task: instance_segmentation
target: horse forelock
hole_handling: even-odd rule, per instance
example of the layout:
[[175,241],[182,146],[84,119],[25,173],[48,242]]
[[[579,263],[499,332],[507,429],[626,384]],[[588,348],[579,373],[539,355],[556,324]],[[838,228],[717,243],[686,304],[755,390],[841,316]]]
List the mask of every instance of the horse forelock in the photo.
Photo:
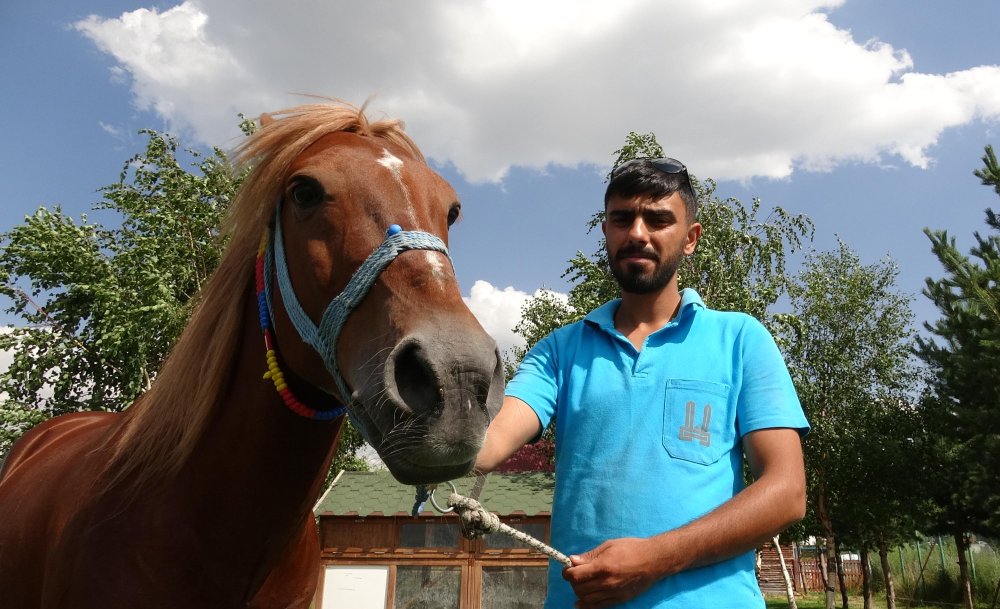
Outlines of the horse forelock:
[[137,489],[153,479],[179,470],[190,456],[209,423],[213,409],[221,403],[241,346],[246,298],[252,298],[251,281],[256,248],[264,228],[270,223],[291,164],[307,147],[329,133],[349,132],[390,142],[421,162],[426,162],[420,150],[403,129],[402,121],[395,119],[368,120],[363,109],[331,99],[329,103],[308,104],[270,113],[260,128],[236,149],[237,170],[250,170],[230,208],[222,231],[230,238],[218,269],[202,289],[190,320],[154,382],[137,407],[128,410],[123,433],[117,436],[114,463],[109,471],[108,487],[127,481]]
[[269,222],[286,176],[293,161],[311,145],[329,133],[348,132],[393,143],[421,162],[426,162],[419,148],[405,132],[402,120],[385,118],[374,121],[369,120],[362,109],[343,102],[318,104],[308,104],[269,113],[269,120],[241,145],[237,149],[237,165],[250,171],[231,210],[226,227],[227,233],[234,237],[246,228],[250,231],[252,240],[256,240],[265,223]]

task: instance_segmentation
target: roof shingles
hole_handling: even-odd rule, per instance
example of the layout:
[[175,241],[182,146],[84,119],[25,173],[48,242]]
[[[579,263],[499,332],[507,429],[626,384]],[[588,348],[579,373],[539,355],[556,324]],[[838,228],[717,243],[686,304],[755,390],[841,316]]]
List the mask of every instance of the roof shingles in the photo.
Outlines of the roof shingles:
[[[384,515],[410,514],[415,501],[415,488],[398,483],[388,471],[372,472],[342,472],[316,505],[315,514],[319,514],[371,516],[380,513]],[[517,473],[495,473],[488,476],[479,500],[487,510],[502,515],[520,514],[530,516],[550,513],[554,486],[554,475],[547,472],[521,472]],[[454,482],[459,494],[468,496],[476,479],[469,477]],[[435,498],[439,505],[444,506],[451,491],[447,484],[438,485]],[[428,501],[420,513],[438,515]]]

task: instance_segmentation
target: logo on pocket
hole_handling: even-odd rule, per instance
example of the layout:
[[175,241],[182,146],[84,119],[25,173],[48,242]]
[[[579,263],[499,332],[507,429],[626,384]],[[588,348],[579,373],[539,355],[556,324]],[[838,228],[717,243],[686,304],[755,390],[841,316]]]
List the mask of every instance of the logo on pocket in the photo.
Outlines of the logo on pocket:
[[708,431],[711,417],[711,404],[704,405],[701,424],[697,426],[694,424],[696,405],[694,401],[689,401],[686,403],[685,418],[685,424],[680,426],[678,437],[682,441],[692,441],[696,440],[703,446],[710,446],[711,442],[711,433]]

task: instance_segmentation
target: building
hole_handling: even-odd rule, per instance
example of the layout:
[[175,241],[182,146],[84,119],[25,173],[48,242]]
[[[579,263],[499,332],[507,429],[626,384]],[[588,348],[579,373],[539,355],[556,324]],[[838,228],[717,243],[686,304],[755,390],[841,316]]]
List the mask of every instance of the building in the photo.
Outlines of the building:
[[[526,548],[506,535],[496,534],[477,540],[464,539],[456,515],[442,515],[428,503],[422,506],[417,517],[411,515],[415,500],[413,487],[401,485],[387,472],[342,472],[317,504],[315,512],[319,519],[322,568],[315,607],[321,609],[534,609],[541,606],[545,593],[548,556]],[[547,542],[554,481],[552,473],[528,472],[490,475],[480,498],[483,505],[500,516],[504,523]],[[459,493],[468,496],[475,480],[469,478],[456,483]],[[445,485],[438,491],[437,502],[444,508],[450,489]]]

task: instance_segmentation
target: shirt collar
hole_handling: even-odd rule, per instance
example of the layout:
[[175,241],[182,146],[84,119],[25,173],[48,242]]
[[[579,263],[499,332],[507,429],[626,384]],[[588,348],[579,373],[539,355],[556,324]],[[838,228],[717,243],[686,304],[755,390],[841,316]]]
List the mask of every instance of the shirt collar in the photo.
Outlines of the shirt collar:
[[[593,324],[606,331],[615,331],[614,316],[621,303],[621,298],[610,301],[593,310],[583,319],[587,322]],[[681,303],[677,314],[665,327],[678,323],[684,318],[694,313],[697,308],[705,309],[705,305],[698,293],[692,288],[686,288],[681,291]]]

